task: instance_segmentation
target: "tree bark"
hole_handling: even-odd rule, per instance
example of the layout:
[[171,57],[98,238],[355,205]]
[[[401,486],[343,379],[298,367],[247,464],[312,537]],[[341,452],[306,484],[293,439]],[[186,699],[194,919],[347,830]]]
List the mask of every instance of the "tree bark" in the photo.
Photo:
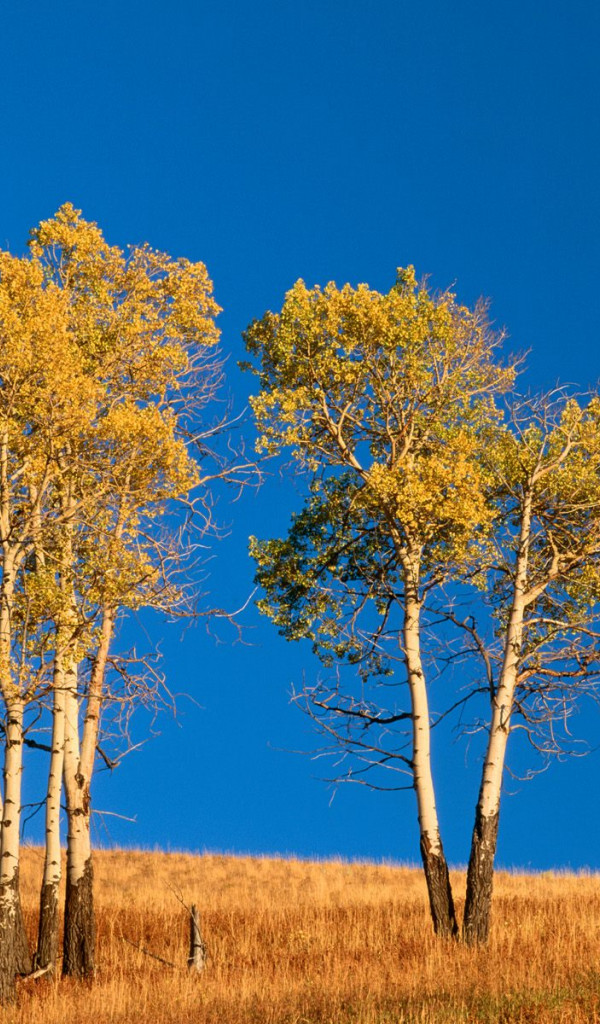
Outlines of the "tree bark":
[[37,948],[34,966],[36,970],[46,968],[49,972],[54,971],[58,955],[59,941],[59,883],[42,884],[40,899],[40,905]]
[[65,737],[65,708],[64,639],[59,629],[57,637],[57,650],[55,658],[53,685],[53,719],[52,746],[48,779],[46,806],[46,833],[44,870],[41,892],[37,950],[34,967],[54,969],[58,953],[59,922],[58,895],[61,876],[60,816]]
[[[507,656],[502,670],[500,683],[495,697],[487,750],[483,765],[481,786],[475,816],[468,869],[465,908],[463,923],[463,939],[470,945],[485,944],[489,936],[491,913],[495,852],[496,853],[502,782],[516,679],[516,666],[513,660],[515,649],[515,638],[513,630],[508,628],[513,641],[507,640]],[[517,632],[520,636],[523,608],[512,621],[519,620]]]
[[17,972],[25,974],[31,971],[31,961],[21,908],[19,882],[21,795],[21,779],[23,767],[22,753],[23,705],[22,700],[12,700],[7,711],[5,760],[4,765],[4,799],[0,843],[0,887],[2,894],[0,901],[0,914],[7,916],[9,934],[14,929],[14,937]]
[[487,943],[489,936],[494,870],[494,862],[497,843],[499,816],[498,812],[485,817],[477,806],[467,878],[467,892],[463,928],[463,938],[468,945],[482,945]]
[[83,978],[92,976],[95,965],[95,918],[93,894],[93,868],[91,854],[84,863],[83,872],[75,871],[73,862],[67,872],[65,911],[65,926],[63,950],[63,975]]
[[0,1003],[11,1002],[15,996],[15,975],[30,973],[31,961],[20,900],[19,873],[22,753],[22,729],[23,707],[21,700],[11,701],[7,713],[4,770],[4,799],[0,839]]
[[63,974],[84,977],[91,975],[94,969],[95,927],[92,856],[90,834],[91,801],[90,790],[99,726],[99,721],[106,665],[114,621],[112,608],[104,607],[101,632],[88,690],[81,745],[79,741],[79,710],[76,670],[73,666],[66,684],[66,695],[64,775],[68,819],[67,866]]
[[[24,704],[12,675],[12,616],[15,580],[19,559],[4,539],[2,546],[2,580],[0,588],[0,687],[6,708],[4,765],[3,769],[4,795],[0,828],[0,1003],[13,1000],[15,991],[15,975],[30,973],[31,961],[21,908],[19,882],[21,802],[23,761],[23,724]],[[6,438],[1,447],[0,466],[0,520],[3,537],[7,537],[9,528],[9,510],[6,479]]]
[[531,529],[531,493],[526,493],[522,507],[519,541],[515,567],[513,599],[507,629],[503,660],[497,690],[493,698],[491,722],[473,831],[467,878],[467,886],[462,938],[470,945],[486,944],[488,940],[490,927],[495,856],[497,844],[502,781],[523,637],[523,627],[526,605],[528,558]]
[[439,852],[434,854],[428,846],[428,838],[421,834],[420,850],[427,886],[431,916],[435,933],[443,937],[450,937],[455,938],[459,934],[448,867],[440,838],[439,843]]
[[77,689],[77,671],[75,665],[70,665],[65,674],[65,716],[64,777],[68,825],[63,967],[63,974],[85,977],[93,973],[94,965],[95,927],[93,898],[90,832],[90,805],[89,784],[80,771],[79,704]]
[[18,937],[20,924],[19,916],[19,882],[17,869],[11,881],[0,885],[0,1004],[5,1005],[15,1001],[16,995],[16,976],[19,972],[19,941]]
[[404,647],[412,709],[413,737],[412,760],[414,787],[417,799],[421,854],[427,887],[432,920],[435,933],[443,937],[455,937],[459,931],[456,916],[448,868],[442,845],[435,799],[435,793],[431,768],[431,750],[430,719],[427,692],[420,650],[420,602],[418,598],[419,568],[417,557],[405,561],[405,608],[403,632]]

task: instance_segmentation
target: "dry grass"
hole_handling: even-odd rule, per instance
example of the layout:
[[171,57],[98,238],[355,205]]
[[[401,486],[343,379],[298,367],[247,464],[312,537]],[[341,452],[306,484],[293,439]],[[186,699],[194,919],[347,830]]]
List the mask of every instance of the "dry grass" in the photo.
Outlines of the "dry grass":
[[[94,983],[84,986],[58,980],[20,983],[20,1008],[5,1013],[7,1024],[192,1024],[417,1024],[545,1022],[600,1023],[600,877],[551,874],[528,876],[498,875],[492,939],[488,951],[473,951],[436,941],[431,933],[423,881],[418,870],[388,866],[135,852],[99,852],[96,856],[98,931],[98,971]],[[184,966],[170,969],[133,948],[125,939],[179,965],[186,964],[186,918],[175,894],[202,907],[203,928],[212,959],[202,978],[189,977]],[[26,849],[22,877],[26,918],[33,939],[42,851]],[[462,891],[465,879],[455,875],[456,892]]]

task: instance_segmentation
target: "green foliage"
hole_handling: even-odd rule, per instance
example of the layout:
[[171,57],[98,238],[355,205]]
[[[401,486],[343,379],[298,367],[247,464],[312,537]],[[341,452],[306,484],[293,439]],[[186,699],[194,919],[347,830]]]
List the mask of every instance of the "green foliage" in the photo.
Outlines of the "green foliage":
[[294,516],[287,538],[262,541],[251,538],[251,552],[257,563],[256,581],[266,594],[257,605],[279,628],[281,634],[291,641],[306,637],[312,641],[313,649],[327,666],[342,660],[361,665],[362,674],[388,672],[388,663],[375,638],[377,624],[402,592],[402,583],[393,552],[390,560],[389,543],[355,500],[358,491],[352,474],[346,473],[339,478],[325,481],[307,501],[301,512]]

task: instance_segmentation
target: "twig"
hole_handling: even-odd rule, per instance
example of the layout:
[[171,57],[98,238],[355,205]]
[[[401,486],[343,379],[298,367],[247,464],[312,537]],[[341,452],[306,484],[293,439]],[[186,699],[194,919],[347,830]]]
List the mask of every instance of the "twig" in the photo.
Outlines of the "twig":
[[92,813],[103,817],[106,816],[111,816],[132,823],[137,823],[137,817],[131,817],[120,814],[116,812],[92,808]]
[[180,904],[186,911],[187,913],[191,915],[192,911],[191,907],[187,905],[183,899],[183,896],[181,890],[177,891],[177,889],[171,883],[167,882],[167,887],[175,897]]

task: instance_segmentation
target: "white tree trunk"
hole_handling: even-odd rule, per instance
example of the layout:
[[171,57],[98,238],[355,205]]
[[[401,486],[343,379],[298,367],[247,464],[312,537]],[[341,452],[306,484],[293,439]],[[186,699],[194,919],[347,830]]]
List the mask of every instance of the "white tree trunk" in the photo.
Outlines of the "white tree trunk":
[[94,969],[95,937],[92,891],[93,879],[91,857],[89,782],[80,773],[79,710],[79,700],[77,690],[77,670],[75,664],[69,664],[65,673],[65,716],[64,777],[68,824],[67,841],[67,862],[63,974],[83,977],[91,975]]
[[23,723],[23,701],[16,699],[8,703],[6,723],[6,748],[4,766],[4,809],[2,824],[0,872],[0,886],[10,885],[19,867],[21,798],[21,781],[23,765],[22,753],[23,749],[22,739]]
[[531,530],[531,494],[524,499],[521,515],[521,524],[515,570],[513,598],[506,635],[503,660],[497,689],[493,701],[488,743],[482,770],[482,776],[473,832],[467,879],[467,887],[463,931],[465,941],[470,944],[484,944],[489,936],[495,855],[496,851],[503,775],[523,638],[523,626],[526,604],[529,547]]
[[414,786],[417,799],[421,854],[427,883],[430,906],[435,932],[443,936],[455,936],[458,931],[448,869],[441,840],[431,765],[431,729],[427,690],[420,649],[420,623],[421,607],[418,595],[419,581],[419,566],[417,558],[405,562],[405,608],[403,634],[404,649],[411,703],[413,730],[413,742],[412,763]]
[[113,621],[112,609],[106,608],[104,612],[99,643],[88,690],[81,745],[79,741],[79,706],[76,674],[71,684],[67,681],[64,776],[68,819],[67,864],[63,974],[83,977],[91,975],[94,969],[95,945],[95,924],[93,894],[93,871],[90,830],[91,804],[90,790],[97,743],[107,657],[112,637]]
[[65,713],[66,691],[64,664],[65,655],[63,637],[58,633],[53,680],[53,713],[52,746],[48,778],[45,819],[45,859],[41,892],[36,968],[54,968],[58,953],[59,920],[58,901],[61,872],[60,818],[65,744]]
[[21,907],[19,883],[21,803],[23,759],[23,721],[24,705],[12,676],[12,636],[11,623],[16,567],[13,553],[4,545],[0,599],[0,683],[5,709],[4,797],[2,819],[0,827],[0,1004],[12,1001],[15,995],[15,975],[30,973],[31,962]]

